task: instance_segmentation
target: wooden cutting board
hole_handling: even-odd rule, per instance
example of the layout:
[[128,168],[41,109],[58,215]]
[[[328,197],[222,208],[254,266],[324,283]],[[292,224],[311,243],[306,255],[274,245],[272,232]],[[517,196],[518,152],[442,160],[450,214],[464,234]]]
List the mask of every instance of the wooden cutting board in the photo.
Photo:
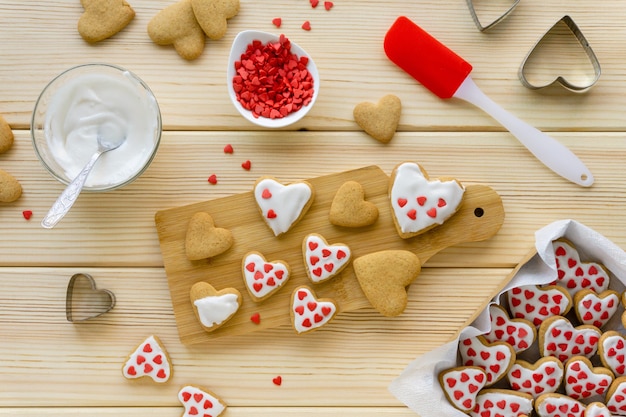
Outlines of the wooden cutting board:
[[[320,233],[330,244],[345,243],[351,248],[354,259],[363,255],[387,249],[400,249],[412,251],[418,255],[422,264],[442,249],[461,243],[485,240],[497,233],[504,220],[504,210],[499,195],[489,186],[468,184],[459,211],[442,225],[411,239],[401,239],[394,228],[388,197],[389,176],[376,166],[306,180],[315,188],[315,199],[310,209],[298,224],[285,234],[277,238],[263,220],[256,205],[252,191],[227,197],[160,211],[156,213],[155,220],[180,338],[184,344],[194,344],[229,335],[237,335],[290,324],[290,297],[294,288],[301,285],[309,285],[319,297],[333,298],[338,304],[339,313],[371,306],[358,284],[351,264],[339,275],[324,283],[313,285],[306,275],[301,246],[305,236],[310,233]],[[236,314],[218,329],[210,333],[203,330],[193,311],[189,296],[191,285],[204,280],[219,290],[230,286],[239,290],[243,298],[243,304]],[[243,257],[250,251],[260,251],[268,261],[282,259],[291,266],[291,277],[284,287],[268,299],[258,303],[251,299],[244,284],[241,266]],[[327,219],[333,197],[340,186],[348,180],[358,181],[364,187],[366,199],[378,207],[380,214],[376,224],[356,229],[333,226]],[[185,235],[190,218],[199,211],[206,211],[213,217],[216,227],[227,228],[232,232],[235,243],[227,252],[213,258],[199,261],[189,261],[185,254]],[[261,318],[260,324],[253,323],[249,317],[258,312]]]

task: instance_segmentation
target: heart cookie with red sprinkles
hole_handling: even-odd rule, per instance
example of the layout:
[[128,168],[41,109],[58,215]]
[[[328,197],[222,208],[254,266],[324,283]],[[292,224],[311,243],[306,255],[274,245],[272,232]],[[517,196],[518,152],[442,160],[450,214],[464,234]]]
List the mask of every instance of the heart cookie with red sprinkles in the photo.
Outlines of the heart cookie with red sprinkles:
[[585,289],[577,292],[574,296],[574,308],[577,317],[581,323],[588,324],[601,328],[610,320],[617,311],[620,304],[619,293],[613,290],[606,290],[599,294],[589,289]]
[[509,309],[512,317],[526,319],[538,327],[546,319],[552,316],[563,315],[567,314],[572,306],[572,300],[568,292],[560,286],[547,286],[527,285],[513,288],[507,292]]
[[615,415],[619,415],[623,416],[626,415],[626,377],[622,376],[615,379],[609,388],[608,392],[607,392],[605,404],[610,412]]
[[260,212],[264,220],[273,232],[276,237],[290,230],[304,215],[313,203],[314,195],[314,188],[307,182],[298,182],[287,185],[283,185],[274,179],[267,177],[263,177],[256,182],[254,188],[254,197]]
[[226,404],[213,393],[203,388],[190,385],[183,387],[178,394],[178,398],[184,407],[185,410],[182,417],[218,417],[227,408]]
[[479,392],[485,385],[487,381],[487,376],[485,372],[482,368],[471,366],[466,367],[460,367],[447,369],[439,374],[439,381],[444,392],[450,403],[459,410],[466,412],[473,410],[476,405],[476,398]]
[[313,283],[320,283],[328,280],[339,274],[348,265],[351,258],[351,253],[350,249],[347,245],[339,243],[329,245],[321,235],[313,233],[306,236],[303,242],[302,248],[307,274]]
[[581,289],[589,289],[600,293],[608,288],[610,280],[608,272],[602,264],[591,262],[586,263],[581,261],[578,251],[569,242],[562,240],[557,240],[553,242],[554,251],[557,267],[557,283],[567,289],[572,296]]
[[586,406],[582,403],[565,395],[556,393],[551,393],[542,395],[536,399],[535,406],[535,410],[540,417],[583,417]]
[[470,413],[471,417],[508,417],[529,416],[533,409],[533,399],[530,395],[512,390],[500,389],[485,389],[480,392],[476,400],[476,405]]
[[623,335],[613,330],[604,332],[600,338],[598,345],[598,353],[602,364],[608,368],[617,376],[622,376],[626,375],[626,340]]
[[477,366],[485,370],[487,377],[487,381],[486,386],[491,386],[504,377],[513,365],[516,359],[516,355],[513,349],[509,344],[502,342],[489,343],[481,336],[463,339],[459,341],[459,350],[463,366]]
[[409,238],[425,232],[443,223],[459,209],[465,189],[457,180],[442,180],[438,179],[430,180],[425,170],[419,164],[406,162],[395,167],[391,175],[389,193],[394,223],[398,233],[403,238]]
[[129,355],[122,369],[123,376],[128,379],[135,379],[145,377],[151,378],[154,382],[161,383],[167,382],[172,374],[172,368],[169,356],[159,339],[155,336],[149,336]]
[[538,335],[539,351],[542,356],[554,356],[563,362],[573,357],[578,355],[590,358],[596,353],[601,333],[599,329],[593,326],[585,325],[574,327],[569,320],[561,316],[554,316],[544,321],[539,329]]
[[564,372],[563,364],[557,358],[550,357],[544,357],[532,364],[523,360],[516,360],[514,364],[507,374],[507,378],[513,390],[526,393],[531,395],[535,398],[542,394],[556,392],[562,383]]
[[313,291],[304,285],[295,289],[292,294],[291,310],[290,310],[293,326],[297,333],[301,334],[316,330],[323,326],[333,319],[337,311],[337,306],[333,300],[329,299],[317,299]]
[[256,301],[261,301],[271,296],[281,288],[288,280],[290,276],[290,270],[289,266],[285,261],[277,260],[270,262],[266,261],[263,255],[258,252],[249,252],[243,259],[242,266],[242,270],[246,287],[251,297]]
[[509,343],[514,349],[518,353],[522,352],[530,347],[536,338],[536,328],[530,321],[522,319],[510,319],[508,313],[502,306],[495,304],[489,305],[489,310],[491,325],[491,329],[489,333],[484,334],[485,339],[490,342],[494,342],[501,341]]
[[608,389],[614,378],[613,374],[609,369],[602,367],[593,367],[591,361],[585,357],[578,356],[570,359],[565,365],[565,375],[564,379],[565,391],[571,398],[583,400],[596,396],[603,396]]

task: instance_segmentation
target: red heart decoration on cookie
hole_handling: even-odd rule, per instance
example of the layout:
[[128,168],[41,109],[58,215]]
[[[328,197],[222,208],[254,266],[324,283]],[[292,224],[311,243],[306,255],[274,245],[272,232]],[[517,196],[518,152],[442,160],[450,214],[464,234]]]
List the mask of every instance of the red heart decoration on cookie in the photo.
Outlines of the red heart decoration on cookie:
[[335,315],[337,311],[337,306],[331,299],[317,299],[312,290],[303,286],[295,289],[292,295],[291,312],[293,326],[297,333],[305,333],[320,328],[331,320]]
[[491,329],[489,333],[484,334],[485,339],[489,342],[494,342],[501,341],[509,343],[517,353],[521,352],[529,348],[535,340],[536,334],[536,329],[532,323],[523,319],[510,319],[506,310],[501,306],[493,304],[489,308],[491,323]]
[[471,414],[472,416],[489,417],[497,417],[512,416],[516,417],[524,415],[529,416],[533,409],[533,400],[530,395],[513,391],[503,390],[484,390],[477,396],[476,405]]
[[599,341],[599,347],[598,349],[600,358],[604,366],[605,366],[615,373],[616,376],[622,376],[626,375],[626,340],[623,335],[614,330],[603,333]]
[[306,269],[309,278],[315,283],[323,282],[339,274],[348,264],[351,258],[351,252],[349,247],[343,244],[337,244],[329,245],[323,237],[317,234],[309,234],[305,239],[303,243],[303,257],[305,261]]
[[507,374],[507,377],[513,390],[526,393],[531,395],[535,398],[543,394],[556,392],[562,382],[564,371],[562,363],[554,357],[545,357],[532,364],[520,360],[516,361]]
[[599,328],[603,327],[613,316],[617,311],[619,307],[619,295],[616,291],[610,290],[603,291],[602,293],[598,294],[591,290],[585,289],[577,292],[574,296],[574,306],[578,319],[583,323],[593,325]]
[[311,185],[305,182],[300,182],[284,185],[271,178],[262,178],[255,183],[254,194],[255,200],[263,218],[267,224],[272,230],[276,236],[280,235],[286,232],[301,219],[309,208],[313,200],[313,189]]
[[589,289],[599,293],[605,291],[608,287],[610,279],[607,271],[600,264],[591,262],[587,263],[581,262],[578,251],[572,246],[564,241],[558,240],[553,242],[553,244],[558,274],[557,283],[567,289],[572,296],[581,289]]
[[290,273],[288,265],[283,261],[278,261],[268,262],[259,252],[251,252],[244,257],[242,265],[242,270],[246,286],[252,298],[259,301],[269,297],[281,288],[289,279]]
[[605,394],[613,380],[613,375],[609,369],[601,367],[593,367],[590,360],[584,357],[576,357],[569,360],[565,366],[565,390],[567,395],[574,399],[586,399],[598,395],[600,396]]
[[476,397],[487,382],[487,376],[484,370],[478,367],[470,367],[463,367],[453,368],[440,373],[439,378],[440,382],[446,396],[453,406],[464,412],[472,411],[476,405]]
[[564,362],[575,356],[583,356],[589,358],[593,356],[596,352],[601,334],[600,330],[592,326],[586,325],[575,327],[566,318],[559,316],[555,316],[544,321],[541,326],[539,332],[539,348],[541,356],[554,356]]
[[586,406],[580,402],[565,395],[559,394],[552,394],[539,397],[535,404],[535,408],[538,414],[543,417],[583,417]]
[[486,386],[492,385],[504,377],[514,362],[516,356],[512,347],[504,342],[489,343],[481,336],[477,337],[472,337],[465,339],[459,341],[459,350],[461,357],[463,366],[477,366],[485,370],[487,374],[487,382]]
[[559,315],[564,315],[571,309],[572,301],[567,291],[558,286],[546,286],[542,287],[535,285],[529,285],[513,288],[508,291],[508,302],[512,317],[525,319],[531,322],[538,327],[543,321],[549,317]]
[[179,392],[178,396],[179,400],[183,405],[185,409],[182,417],[217,417],[225,410],[226,406],[222,401],[209,391],[190,385],[182,388]]

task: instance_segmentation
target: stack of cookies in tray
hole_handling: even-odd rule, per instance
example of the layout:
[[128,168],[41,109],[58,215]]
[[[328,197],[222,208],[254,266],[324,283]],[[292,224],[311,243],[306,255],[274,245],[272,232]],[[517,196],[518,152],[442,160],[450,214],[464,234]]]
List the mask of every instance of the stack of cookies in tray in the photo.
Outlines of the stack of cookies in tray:
[[450,404],[464,413],[478,417],[511,417],[535,415],[541,417],[575,417],[626,416],[626,334],[623,330],[626,323],[626,292],[619,292],[615,289],[623,287],[604,266],[591,260],[582,260],[575,246],[569,241],[559,239],[552,242],[557,268],[554,281],[546,285],[526,285],[512,288],[503,294],[500,303],[488,306],[492,329],[487,333],[458,340],[459,366],[443,370],[439,375],[440,384]]

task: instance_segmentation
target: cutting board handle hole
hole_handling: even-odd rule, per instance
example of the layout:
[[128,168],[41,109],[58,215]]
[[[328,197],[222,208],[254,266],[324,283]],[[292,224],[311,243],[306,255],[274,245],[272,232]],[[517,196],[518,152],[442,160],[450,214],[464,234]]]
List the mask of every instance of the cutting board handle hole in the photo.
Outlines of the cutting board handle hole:
[[479,218],[483,216],[484,214],[484,209],[479,207],[477,208],[475,208],[474,213],[475,217]]

